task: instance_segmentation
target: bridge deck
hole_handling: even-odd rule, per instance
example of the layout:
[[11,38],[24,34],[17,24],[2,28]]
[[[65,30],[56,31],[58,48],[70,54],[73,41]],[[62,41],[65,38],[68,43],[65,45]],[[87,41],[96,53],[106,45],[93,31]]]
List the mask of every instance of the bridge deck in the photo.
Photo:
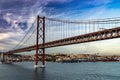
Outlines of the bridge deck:
[[[105,40],[106,39],[119,38],[120,36],[120,27],[116,27],[118,28],[106,29],[104,30],[91,33],[81,35],[67,38],[54,41],[48,42],[43,45],[44,44],[39,44],[39,48],[48,48],[60,46],[69,45],[73,44],[82,43],[94,41]],[[6,54],[10,54],[22,52],[34,50],[36,49],[36,45],[32,45],[34,46],[31,46],[19,49],[8,51],[10,52],[6,52]]]

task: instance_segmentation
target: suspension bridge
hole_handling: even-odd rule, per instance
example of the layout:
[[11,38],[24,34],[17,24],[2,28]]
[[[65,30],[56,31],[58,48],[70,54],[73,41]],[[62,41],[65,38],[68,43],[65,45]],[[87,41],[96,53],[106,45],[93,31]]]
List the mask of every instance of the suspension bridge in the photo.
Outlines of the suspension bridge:
[[[43,17],[37,16],[37,18],[31,26],[27,33],[25,35],[17,45],[12,49],[6,52],[4,52],[4,55],[11,55],[17,53],[30,51],[34,50],[36,51],[35,55],[36,57],[35,64],[37,68],[38,62],[39,60],[38,55],[41,54],[42,56],[41,63],[42,61],[42,67],[46,66],[45,65],[45,49],[48,48],[62,46],[76,44],[80,43],[84,43],[88,42],[97,41],[109,39],[118,38],[120,37],[120,18],[109,18],[103,19],[85,20],[73,20],[75,21],[69,20],[60,20],[52,18]],[[27,42],[33,43],[26,46]],[[29,39],[34,39],[34,41],[32,40]]]

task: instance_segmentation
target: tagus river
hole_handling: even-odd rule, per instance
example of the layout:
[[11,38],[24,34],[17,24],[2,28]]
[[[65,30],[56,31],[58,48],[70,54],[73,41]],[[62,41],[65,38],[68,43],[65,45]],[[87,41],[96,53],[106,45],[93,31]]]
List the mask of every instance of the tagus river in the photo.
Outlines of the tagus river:
[[73,63],[49,63],[51,62],[46,63],[46,67],[47,68],[43,69],[40,68],[36,70],[33,66],[35,64],[32,62],[20,62],[22,63],[6,64],[0,64],[0,80],[120,80],[120,62],[89,62]]

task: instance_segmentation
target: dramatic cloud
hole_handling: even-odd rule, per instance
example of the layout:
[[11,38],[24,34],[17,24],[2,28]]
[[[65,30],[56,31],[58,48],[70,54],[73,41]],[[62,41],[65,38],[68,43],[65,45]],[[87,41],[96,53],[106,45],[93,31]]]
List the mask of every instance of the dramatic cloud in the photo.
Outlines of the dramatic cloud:
[[[49,17],[60,19],[64,19],[75,20],[75,19],[79,20],[103,18],[114,17],[119,17],[120,8],[119,6],[120,4],[118,0],[0,0],[0,50],[3,50],[10,49],[11,45],[14,46],[18,43],[20,42],[20,41],[26,33],[30,28],[35,20],[37,15]],[[66,52],[70,50],[70,52],[76,50],[75,54],[76,53],[81,51],[81,53],[86,51],[86,49],[83,45],[75,45],[72,47],[62,47],[58,49],[56,49],[56,52],[64,49],[63,53],[64,52]],[[90,46],[88,47],[87,48],[88,52],[85,53],[87,53],[96,51],[88,48],[92,46],[96,49],[100,49],[99,48],[97,44],[96,46],[97,42],[95,43],[87,44],[84,46]],[[52,33],[50,34],[56,33],[58,36],[58,32],[57,31],[53,31],[56,29],[54,28]],[[111,43],[116,45],[114,46],[119,46],[116,44],[120,42],[119,41],[116,43]],[[36,41],[31,39],[30,43],[35,42],[33,41]],[[76,32],[78,32],[79,31],[75,29],[73,30]],[[34,40],[35,35],[31,35],[34,37],[32,37]],[[106,51],[107,50],[103,50],[104,54]],[[34,23],[34,30],[36,25]],[[73,48],[73,47],[77,47],[78,48]],[[107,45],[105,40],[105,44]],[[119,49],[118,47],[115,49]],[[32,32],[31,30],[30,34]],[[110,48],[107,49],[110,50]],[[102,47],[101,44],[100,46]],[[49,49],[48,52],[50,51]],[[110,41],[112,41],[111,39]],[[26,42],[28,42],[27,40]],[[82,46],[80,47],[78,46]],[[80,48],[82,47],[82,49]]]

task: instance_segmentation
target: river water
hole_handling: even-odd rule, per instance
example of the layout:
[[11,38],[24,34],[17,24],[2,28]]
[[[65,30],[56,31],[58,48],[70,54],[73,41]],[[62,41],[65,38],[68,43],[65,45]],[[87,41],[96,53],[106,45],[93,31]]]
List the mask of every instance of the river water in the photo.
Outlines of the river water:
[[44,69],[40,68],[36,69],[33,67],[34,63],[32,62],[19,62],[21,63],[5,64],[0,64],[0,80],[120,80],[120,62],[89,62],[72,63],[55,63],[47,62],[46,64],[46,68]]

